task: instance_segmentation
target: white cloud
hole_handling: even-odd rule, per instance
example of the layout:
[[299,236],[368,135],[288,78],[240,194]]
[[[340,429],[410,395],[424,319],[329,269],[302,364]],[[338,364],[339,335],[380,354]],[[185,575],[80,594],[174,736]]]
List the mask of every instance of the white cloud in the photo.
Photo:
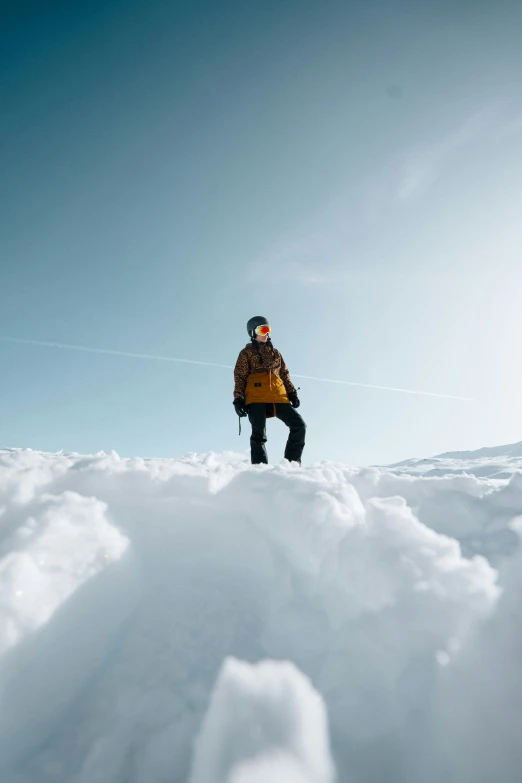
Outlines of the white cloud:
[[394,156],[377,171],[369,171],[365,179],[335,193],[316,213],[306,216],[301,225],[297,225],[271,245],[257,258],[247,265],[248,280],[257,280],[262,269],[267,275],[276,274],[281,281],[287,279],[305,286],[334,285],[351,282],[365,272],[351,248],[351,238],[362,229],[374,230],[391,209],[418,202],[440,178],[461,150],[490,135],[496,135],[500,138],[516,135],[522,128],[521,115],[498,104],[483,107],[462,120],[444,135],[429,142],[423,142]]
[[418,199],[433,185],[441,175],[445,166],[449,163],[452,157],[458,150],[471,144],[488,132],[495,126],[499,117],[499,107],[488,107],[469,116],[459,125],[445,136],[428,145],[422,146],[406,154],[400,166],[396,195],[399,201],[405,201]]
[[261,255],[247,265],[247,274],[250,281],[258,280],[261,272],[264,276],[277,275],[278,280],[288,279],[303,285],[328,285],[338,283],[350,278],[350,273],[345,262],[342,266],[331,262],[340,252],[346,260],[345,247],[353,228],[353,213],[350,207],[352,195],[338,193],[331,199],[316,213],[307,217],[300,226],[293,227],[287,234],[282,236],[272,245],[268,245]]
[[512,119],[508,120],[502,125],[500,127],[498,132],[498,136],[500,140],[514,137],[522,133],[522,113],[517,114]]

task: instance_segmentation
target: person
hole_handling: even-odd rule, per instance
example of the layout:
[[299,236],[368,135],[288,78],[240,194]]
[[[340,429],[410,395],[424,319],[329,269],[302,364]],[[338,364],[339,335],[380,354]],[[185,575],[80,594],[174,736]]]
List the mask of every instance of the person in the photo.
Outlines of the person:
[[306,424],[295,409],[301,405],[296,390],[290,379],[290,374],[281,354],[273,345],[271,339],[271,328],[267,319],[257,315],[248,321],[247,326],[250,342],[240,352],[234,370],[234,397],[233,404],[239,417],[248,416],[252,429],[250,441],[252,464],[268,463],[266,447],[266,418],[276,417],[284,422],[289,428],[289,434],[284,454],[285,458],[300,464],[305,442]]

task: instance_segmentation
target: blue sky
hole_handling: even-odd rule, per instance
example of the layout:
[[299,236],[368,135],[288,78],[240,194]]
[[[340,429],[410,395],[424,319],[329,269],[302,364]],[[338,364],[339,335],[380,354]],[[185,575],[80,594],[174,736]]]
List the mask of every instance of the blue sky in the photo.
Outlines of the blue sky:
[[[521,308],[522,192],[522,6],[517,2],[329,2],[103,2],[48,2],[8,13],[1,50],[0,336],[176,357],[232,366],[247,338],[245,324],[251,315],[264,314],[273,322],[273,337],[292,373],[473,398],[471,402],[298,379],[303,415],[308,425],[307,460],[333,459],[364,464],[522,440]],[[238,439],[230,370],[51,348],[0,340],[1,446],[89,452],[114,449],[123,455],[162,456],[248,448],[247,433]],[[274,462],[282,457],[285,425],[269,422],[269,458]]]

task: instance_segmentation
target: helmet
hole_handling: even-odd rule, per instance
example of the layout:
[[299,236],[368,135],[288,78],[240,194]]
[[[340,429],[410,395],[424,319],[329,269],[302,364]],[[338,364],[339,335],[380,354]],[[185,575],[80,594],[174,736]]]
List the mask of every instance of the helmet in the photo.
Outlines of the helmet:
[[255,316],[248,321],[247,326],[247,331],[252,338],[254,335],[254,330],[258,327],[269,323],[268,319],[261,316]]

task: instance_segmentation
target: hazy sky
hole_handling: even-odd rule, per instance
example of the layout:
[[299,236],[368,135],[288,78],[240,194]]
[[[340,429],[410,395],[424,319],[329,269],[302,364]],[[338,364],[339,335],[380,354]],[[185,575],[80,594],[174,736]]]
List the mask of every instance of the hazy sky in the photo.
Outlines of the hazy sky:
[[[291,373],[472,398],[472,402],[297,379],[308,429],[306,460],[332,459],[365,464],[522,440],[522,257],[522,2],[276,0],[208,2],[122,1],[48,2],[16,5],[3,21],[0,51],[0,336],[233,365],[247,338],[245,323],[251,315],[267,315]],[[0,446],[76,451],[117,450],[121,455],[163,456],[249,447],[247,427],[239,440],[232,403],[232,372],[224,369],[0,341]],[[269,459],[280,460],[286,429],[281,422],[269,422]]]

